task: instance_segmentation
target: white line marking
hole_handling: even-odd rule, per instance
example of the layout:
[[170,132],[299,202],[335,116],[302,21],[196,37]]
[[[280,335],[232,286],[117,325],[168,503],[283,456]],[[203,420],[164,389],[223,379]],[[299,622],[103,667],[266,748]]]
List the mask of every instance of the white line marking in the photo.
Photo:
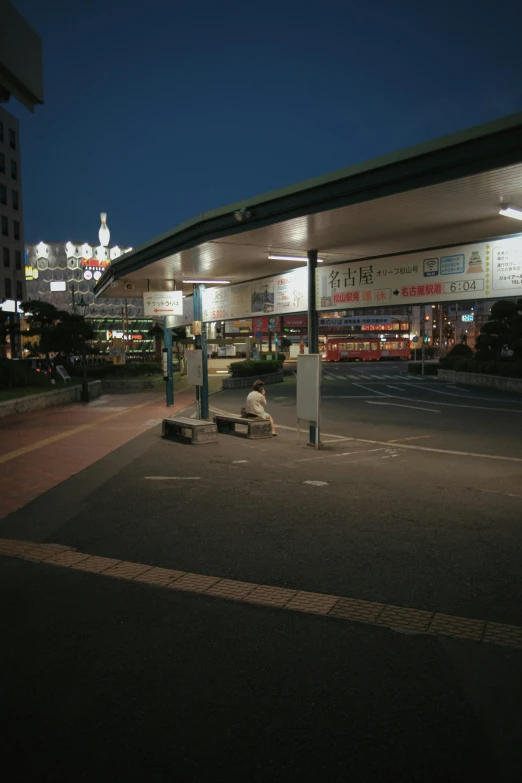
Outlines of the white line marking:
[[307,480],[309,481],[304,481],[303,484],[307,484],[313,486],[323,487],[328,485],[328,482],[323,481],[311,480]]
[[231,463],[233,464],[243,464],[248,463],[248,460],[236,460]]
[[405,408],[419,410],[423,411],[437,413],[441,412],[438,410],[429,409],[415,406],[412,406],[381,401],[375,401],[367,400],[367,404],[378,405],[389,406]]
[[389,388],[403,392],[405,390],[395,386],[391,385],[387,385],[387,388]]
[[[484,406],[466,405],[462,405],[438,401],[433,403],[447,407],[451,407],[464,408],[474,410],[496,411],[500,412],[522,414],[522,410],[515,410],[504,408],[496,408]],[[402,397],[395,395],[384,395],[387,396],[392,396],[393,398],[409,402],[418,402],[426,404],[426,399],[421,399]]]
[[[446,392],[439,389],[425,387],[424,391],[436,393],[441,394],[447,396],[451,396],[456,397],[461,399],[463,398],[461,394],[457,394],[450,392]],[[466,399],[475,399],[484,401],[488,401],[492,403],[502,402],[502,400],[479,396],[471,395],[466,391]],[[508,400],[505,404],[522,404],[522,401]]]
[[370,391],[373,395],[384,396],[391,396],[377,390],[372,389],[359,383],[354,383],[353,385],[363,389],[367,391]]
[[510,497],[518,498],[522,498],[522,495],[513,493],[504,492],[491,490],[481,489],[479,489],[475,490],[484,493],[499,494]]
[[145,476],[144,479],[149,480],[161,481],[180,480],[200,480],[202,477],[188,476],[181,477],[177,476]]
[[295,460],[295,462],[313,461],[321,459],[332,458],[337,458],[357,454],[362,454],[371,453],[388,449],[383,448],[378,448],[376,449],[367,449],[350,452],[330,454],[328,455],[323,455],[319,457],[311,457],[299,460]]

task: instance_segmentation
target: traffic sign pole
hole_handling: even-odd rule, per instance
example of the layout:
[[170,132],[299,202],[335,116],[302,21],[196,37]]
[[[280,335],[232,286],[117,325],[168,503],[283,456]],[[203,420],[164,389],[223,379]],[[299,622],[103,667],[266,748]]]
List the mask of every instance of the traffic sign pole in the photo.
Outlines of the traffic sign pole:
[[167,369],[166,392],[166,403],[167,407],[172,407],[174,404],[174,393],[173,370],[173,357],[172,334],[172,330],[167,327],[167,318],[164,316],[164,343],[167,350]]

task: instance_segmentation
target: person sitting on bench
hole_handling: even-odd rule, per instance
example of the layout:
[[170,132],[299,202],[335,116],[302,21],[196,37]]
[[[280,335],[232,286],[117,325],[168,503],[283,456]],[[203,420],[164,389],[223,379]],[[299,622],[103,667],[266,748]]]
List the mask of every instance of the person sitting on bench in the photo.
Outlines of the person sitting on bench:
[[266,402],[265,383],[261,380],[256,380],[253,385],[253,390],[248,394],[245,408],[247,418],[261,418],[270,421],[272,435],[277,437],[277,434],[273,418],[265,411]]

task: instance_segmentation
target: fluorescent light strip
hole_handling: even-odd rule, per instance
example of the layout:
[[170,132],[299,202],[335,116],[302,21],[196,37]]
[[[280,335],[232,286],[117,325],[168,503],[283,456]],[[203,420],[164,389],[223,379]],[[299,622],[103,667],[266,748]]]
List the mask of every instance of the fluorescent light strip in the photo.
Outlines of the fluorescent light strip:
[[189,279],[191,280],[182,280],[183,284],[228,284],[231,282],[228,280],[195,280]]
[[[288,255],[270,254],[268,257],[269,260],[295,261],[307,262],[307,257],[299,256]],[[317,261],[319,263],[323,263],[323,259],[318,258]]]
[[499,214],[505,216],[513,218],[518,220],[522,220],[522,210],[510,207],[507,207],[500,209]]

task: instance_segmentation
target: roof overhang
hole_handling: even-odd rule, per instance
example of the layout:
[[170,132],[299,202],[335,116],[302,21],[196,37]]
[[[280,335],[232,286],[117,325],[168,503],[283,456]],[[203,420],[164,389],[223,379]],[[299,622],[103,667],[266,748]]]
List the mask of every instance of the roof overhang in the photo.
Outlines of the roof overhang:
[[[498,214],[502,203],[522,207],[522,117],[521,113],[485,125],[291,186],[203,214],[152,240],[114,262],[104,274],[95,290],[97,296],[120,297],[132,285],[133,297],[147,290],[168,290],[174,287],[190,289],[181,282],[188,279],[216,278],[239,282],[279,273],[296,266],[295,262],[268,260],[268,254],[305,255],[307,250],[316,248],[328,263],[370,258],[503,236],[517,232],[522,224]],[[251,215],[239,222],[234,213],[246,209]]]

